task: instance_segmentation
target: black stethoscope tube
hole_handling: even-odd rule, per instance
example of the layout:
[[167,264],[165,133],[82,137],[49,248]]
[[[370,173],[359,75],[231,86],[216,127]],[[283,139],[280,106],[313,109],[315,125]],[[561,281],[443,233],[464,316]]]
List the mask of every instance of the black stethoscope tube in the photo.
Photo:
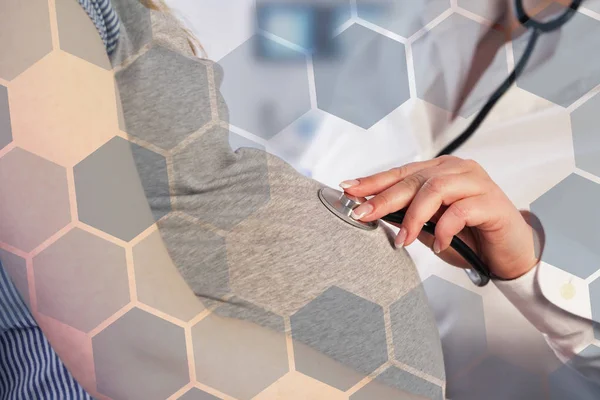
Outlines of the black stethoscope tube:
[[[501,278],[494,276],[487,267],[477,255],[463,240],[454,235],[450,246],[458,252],[471,266],[474,271],[476,271],[480,278],[479,286],[483,286],[488,283],[490,279],[501,279]],[[401,224],[405,215],[404,209],[396,212],[389,214],[382,218],[384,221],[397,224]],[[430,221],[423,225],[422,231],[423,231],[431,235],[435,235],[436,224]]]
[[[515,8],[518,20],[523,26],[532,30],[531,35],[523,55],[511,73],[490,97],[484,106],[465,130],[456,138],[439,152],[436,157],[453,153],[473,135],[500,99],[516,81],[524,70],[534,50],[536,44],[541,34],[551,32],[559,29],[574,16],[583,0],[573,0],[565,12],[556,18],[547,22],[540,22],[530,17],[524,9],[523,0],[515,0]],[[485,286],[491,279],[502,280],[502,278],[495,276],[472,249],[458,237],[454,236],[450,246],[459,253],[471,266],[474,271],[479,275],[478,286]],[[382,218],[384,221],[401,224],[404,218],[406,210],[404,209],[387,215]],[[432,235],[435,234],[435,223],[429,221],[423,226],[422,230]]]

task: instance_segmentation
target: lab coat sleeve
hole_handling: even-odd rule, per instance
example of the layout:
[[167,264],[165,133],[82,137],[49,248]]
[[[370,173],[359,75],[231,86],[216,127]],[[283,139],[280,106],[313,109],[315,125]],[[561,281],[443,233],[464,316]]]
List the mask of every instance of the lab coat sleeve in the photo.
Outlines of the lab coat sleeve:
[[[526,274],[514,280],[508,281],[495,281],[495,284],[508,299],[542,334],[559,359],[596,384],[600,384],[600,353],[593,351],[585,351],[594,341],[594,322],[590,319],[569,311],[549,300],[544,294],[541,287],[539,276],[544,264],[540,263]],[[545,281],[543,285],[552,285],[559,288],[560,282],[551,282]]]

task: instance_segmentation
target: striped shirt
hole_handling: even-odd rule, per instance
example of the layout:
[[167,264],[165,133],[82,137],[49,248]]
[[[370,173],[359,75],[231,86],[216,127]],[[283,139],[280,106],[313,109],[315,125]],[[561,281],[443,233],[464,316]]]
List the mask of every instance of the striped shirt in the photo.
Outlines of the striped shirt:
[[[47,399],[93,399],[74,379],[55,352],[37,324],[4,268],[0,265],[0,400]],[[95,25],[104,43],[109,54],[116,48],[119,34],[119,20],[109,0],[78,0]]]
[[74,380],[48,342],[3,267],[0,264],[0,400],[47,399],[92,399],[81,386]]
[[119,30],[119,19],[109,0],[77,0],[87,13],[95,25],[105,45],[109,55],[113,52],[118,42]]

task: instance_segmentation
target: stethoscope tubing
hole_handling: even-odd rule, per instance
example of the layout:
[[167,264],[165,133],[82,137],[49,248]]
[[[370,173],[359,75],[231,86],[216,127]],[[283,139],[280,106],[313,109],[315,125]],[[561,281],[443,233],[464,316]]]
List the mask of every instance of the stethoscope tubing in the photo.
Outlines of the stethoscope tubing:
[[[573,0],[563,14],[547,22],[540,22],[530,17],[524,9],[523,0],[515,0],[515,8],[518,20],[525,27],[531,30],[531,35],[523,55],[511,73],[495,91],[470,124],[462,133],[439,152],[436,157],[453,153],[473,135],[500,99],[516,81],[525,69],[541,34],[551,32],[559,29],[573,17],[581,4],[583,0]],[[454,235],[450,246],[460,254],[471,266],[478,276],[476,280],[469,274],[474,283],[478,286],[485,286],[491,279],[498,280],[504,280],[490,272],[488,267],[472,249],[458,237]],[[384,216],[382,220],[400,225],[404,218],[406,210],[404,209]],[[429,221],[421,229],[431,235],[435,235],[435,222]]]

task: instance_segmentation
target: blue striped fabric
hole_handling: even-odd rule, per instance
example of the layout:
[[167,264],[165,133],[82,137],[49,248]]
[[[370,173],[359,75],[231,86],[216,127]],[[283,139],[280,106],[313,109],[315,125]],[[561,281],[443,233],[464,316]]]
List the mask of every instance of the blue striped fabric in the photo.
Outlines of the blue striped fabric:
[[0,264],[0,400],[49,399],[61,400],[66,399],[93,399],[75,380],[53,350],[26,306],[4,268]]
[[94,23],[105,45],[109,55],[113,52],[117,45],[120,27],[119,19],[109,0],[77,0],[87,13]]

